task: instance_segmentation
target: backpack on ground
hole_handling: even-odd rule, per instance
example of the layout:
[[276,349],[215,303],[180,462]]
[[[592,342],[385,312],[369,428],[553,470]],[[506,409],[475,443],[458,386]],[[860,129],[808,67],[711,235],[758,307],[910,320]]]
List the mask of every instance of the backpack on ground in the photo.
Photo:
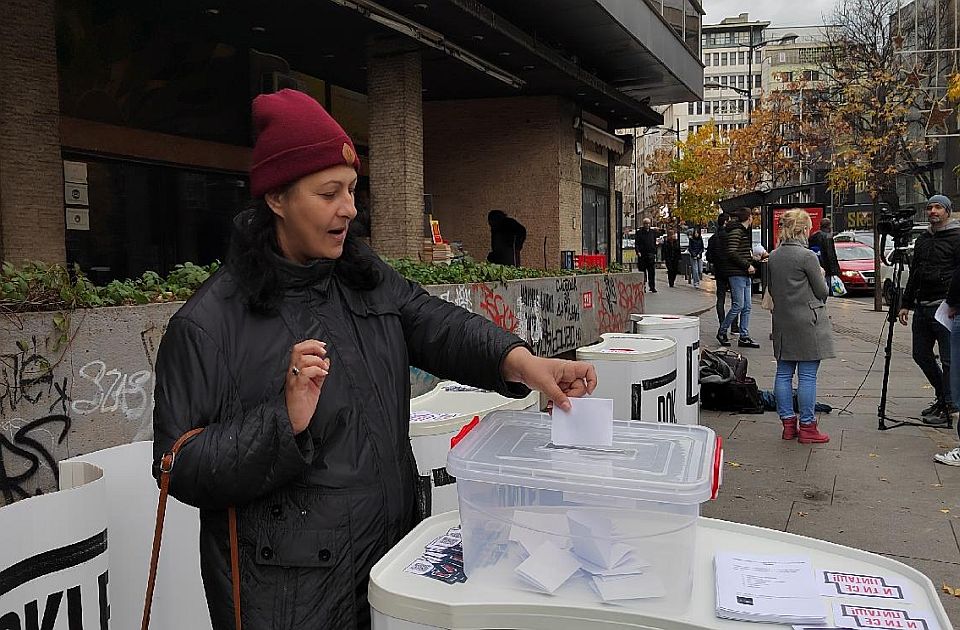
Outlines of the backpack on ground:
[[730,351],[713,351],[702,349],[700,366],[701,404],[704,409],[742,413],[764,413],[764,407],[756,381],[747,375],[748,359],[738,353]]

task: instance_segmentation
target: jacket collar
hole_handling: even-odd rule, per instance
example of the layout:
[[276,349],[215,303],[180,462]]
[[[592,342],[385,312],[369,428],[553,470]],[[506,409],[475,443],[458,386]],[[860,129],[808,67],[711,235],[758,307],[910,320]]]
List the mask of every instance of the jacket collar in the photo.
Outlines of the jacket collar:
[[314,286],[325,292],[336,265],[336,260],[314,259],[302,265],[286,258],[271,248],[269,255],[276,266],[278,278],[281,286],[285,289],[301,289]]

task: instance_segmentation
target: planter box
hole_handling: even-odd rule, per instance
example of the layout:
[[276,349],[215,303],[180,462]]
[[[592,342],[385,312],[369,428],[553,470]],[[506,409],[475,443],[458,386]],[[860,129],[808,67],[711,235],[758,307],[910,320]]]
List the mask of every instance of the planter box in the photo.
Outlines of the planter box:
[[[153,305],[79,310],[70,314],[70,343],[57,347],[58,332],[53,325],[54,312],[16,314],[7,317],[0,333],[0,506],[30,495],[56,490],[57,461],[141,439],[151,439],[155,358],[160,341],[170,318],[183,303]],[[540,356],[554,356],[594,342],[604,332],[626,332],[630,327],[630,313],[643,313],[643,274],[628,273],[520,280],[500,283],[427,286],[428,292],[477,313],[526,340]],[[423,371],[410,369],[414,396],[429,390],[436,379]]]

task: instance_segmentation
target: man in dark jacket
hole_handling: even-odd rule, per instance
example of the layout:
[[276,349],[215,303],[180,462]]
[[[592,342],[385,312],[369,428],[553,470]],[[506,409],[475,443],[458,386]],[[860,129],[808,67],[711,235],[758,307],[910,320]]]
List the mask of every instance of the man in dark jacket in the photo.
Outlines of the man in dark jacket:
[[[933,425],[957,423],[958,413],[950,392],[951,348],[950,331],[935,320],[935,313],[947,295],[954,271],[960,263],[960,222],[952,219],[952,202],[944,195],[935,195],[927,202],[928,230],[919,236],[915,242],[908,283],[904,291],[903,302],[897,317],[902,325],[907,325],[910,310],[914,311],[912,331],[913,358],[935,391],[937,400],[921,411],[923,422]],[[934,352],[934,343],[939,347],[939,365]]]
[[674,287],[676,277],[678,274],[681,255],[681,248],[677,233],[674,229],[668,229],[666,238],[664,240],[661,247],[663,257],[667,269],[668,283],[670,287]]
[[832,233],[832,226],[830,218],[825,218],[821,221],[819,230],[810,235],[808,240],[809,248],[816,253],[817,253],[821,267],[824,271],[828,287],[831,287],[830,277],[840,276],[841,272]]
[[657,249],[657,233],[651,226],[651,220],[645,217],[642,222],[642,226],[637,232],[635,236],[635,249],[637,257],[637,261],[638,271],[645,272],[647,284],[651,293],[656,293],[655,271],[656,267]]
[[738,347],[760,348],[758,344],[749,337],[749,323],[752,295],[752,277],[757,271],[753,265],[751,225],[753,216],[750,208],[743,207],[733,212],[733,219],[729,220],[725,228],[725,251],[718,269],[727,277],[730,286],[732,306],[721,325],[717,335],[718,342],[723,346],[730,346],[727,332],[736,317],[740,316],[740,335],[738,341]]
[[488,213],[488,223],[491,229],[491,250],[487,258],[489,262],[505,265],[521,266],[521,251],[526,238],[526,229],[519,221],[507,216],[502,210],[493,210]]
[[[718,325],[722,325],[726,315],[725,304],[726,296],[729,292],[729,283],[721,268],[721,263],[726,247],[726,233],[725,228],[730,215],[721,212],[717,219],[717,231],[709,240],[705,256],[711,267],[716,286],[716,310],[718,318]],[[731,329],[735,333],[739,333],[739,321],[735,320]]]

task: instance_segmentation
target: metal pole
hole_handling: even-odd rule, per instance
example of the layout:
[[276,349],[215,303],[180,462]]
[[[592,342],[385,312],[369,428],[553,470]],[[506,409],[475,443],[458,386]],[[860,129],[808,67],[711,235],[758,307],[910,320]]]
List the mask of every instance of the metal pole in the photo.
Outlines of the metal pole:
[[[679,234],[680,219],[679,216],[679,210],[681,202],[681,186],[679,181],[677,181],[676,188],[676,207],[677,213],[675,216],[676,228]],[[675,117],[675,132],[676,136],[675,140],[676,144],[676,151],[675,149],[676,160],[679,162],[681,156],[680,153],[680,124],[679,117]]]
[[753,38],[753,28],[751,25],[749,32],[748,53],[749,57],[748,62],[748,87],[747,98],[748,100],[747,105],[748,127],[752,122],[752,92],[754,84],[752,69],[754,53]]
[[634,212],[633,230],[636,237],[636,231],[639,224],[639,215],[638,208],[639,204],[638,189],[638,152],[639,148],[637,144],[637,128],[633,127],[633,184],[634,194],[633,198]]

